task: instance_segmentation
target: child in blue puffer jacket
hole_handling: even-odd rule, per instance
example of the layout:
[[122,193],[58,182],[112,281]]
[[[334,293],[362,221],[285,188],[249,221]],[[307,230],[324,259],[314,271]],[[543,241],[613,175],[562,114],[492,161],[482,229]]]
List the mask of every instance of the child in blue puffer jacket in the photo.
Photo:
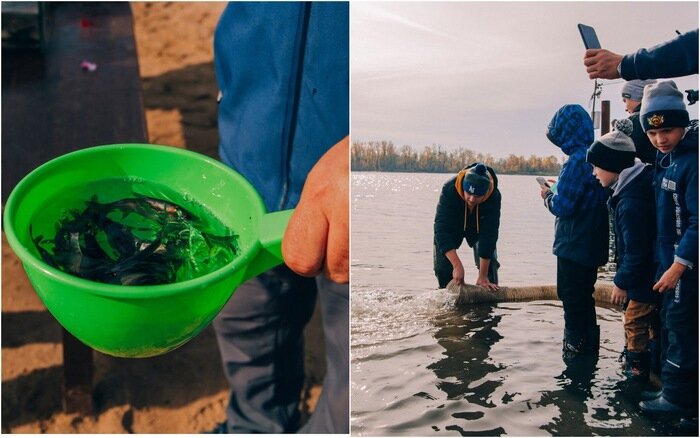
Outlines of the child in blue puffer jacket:
[[599,327],[597,323],[593,294],[597,275],[597,268],[608,261],[608,216],[606,204],[608,194],[593,176],[591,164],[586,163],[586,150],[593,141],[593,125],[590,117],[581,105],[565,105],[556,112],[548,127],[547,138],[564,152],[569,158],[563,165],[558,181],[556,194],[544,187],[541,192],[545,206],[556,218],[553,252],[557,257],[557,293],[563,304],[565,325],[563,344],[563,356],[566,361],[581,354],[597,356],[599,347]]
[[698,287],[697,263],[698,255],[698,147],[697,126],[687,129],[689,125],[689,116],[684,104],[683,95],[672,80],[645,86],[639,120],[652,143],[658,151],[655,178],[657,237],[656,245],[657,281],[653,289],[664,294],[662,316],[665,360],[662,364],[661,376],[663,391],[657,398],[639,403],[642,411],[648,413],[670,413],[697,417],[698,401]]

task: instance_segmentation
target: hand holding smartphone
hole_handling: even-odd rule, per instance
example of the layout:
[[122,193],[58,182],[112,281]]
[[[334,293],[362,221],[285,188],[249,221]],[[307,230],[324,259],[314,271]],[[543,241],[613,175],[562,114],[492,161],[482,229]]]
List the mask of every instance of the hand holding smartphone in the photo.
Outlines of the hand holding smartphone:
[[601,47],[595,31],[593,27],[578,23],[578,28],[584,43],[585,49],[600,49]]
[[544,188],[550,188],[550,186],[544,177],[538,176],[536,179],[540,186]]

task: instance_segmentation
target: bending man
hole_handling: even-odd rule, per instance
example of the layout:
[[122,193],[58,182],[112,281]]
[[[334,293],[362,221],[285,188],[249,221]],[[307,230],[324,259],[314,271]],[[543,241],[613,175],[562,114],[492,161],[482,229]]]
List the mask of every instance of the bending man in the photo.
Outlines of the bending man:
[[444,288],[452,278],[460,284],[464,282],[464,267],[456,251],[465,238],[469,246],[473,248],[475,262],[479,272],[475,284],[493,290],[498,290],[498,279],[497,272],[499,265],[496,252],[496,246],[500,221],[501,199],[497,178],[493,169],[481,163],[474,163],[461,170],[457,175],[445,183],[441,192],[434,223],[434,269],[440,288]]

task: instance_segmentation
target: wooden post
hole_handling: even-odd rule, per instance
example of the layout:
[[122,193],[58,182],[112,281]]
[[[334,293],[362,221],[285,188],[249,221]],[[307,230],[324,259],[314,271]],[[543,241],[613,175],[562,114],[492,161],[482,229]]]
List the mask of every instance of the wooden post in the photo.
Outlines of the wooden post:
[[[46,2],[46,18],[49,37],[44,54],[37,51],[17,51],[2,59],[2,198],[3,204],[14,187],[30,171],[51,159],[69,152],[97,145],[120,143],[145,143],[147,139],[137,55],[130,4],[126,2]],[[63,329],[63,404],[66,411],[86,415],[94,413],[93,398],[93,350]],[[80,59],[99,60],[99,70],[94,73],[80,71]],[[83,29],[78,25],[84,16],[94,23],[96,29]]]
[[63,404],[64,411],[70,413],[76,412],[84,415],[93,413],[92,387],[93,381],[93,350],[85,345],[63,328],[62,330],[63,358],[64,371]]
[[607,134],[610,130],[610,100],[602,100],[601,103],[601,135]]

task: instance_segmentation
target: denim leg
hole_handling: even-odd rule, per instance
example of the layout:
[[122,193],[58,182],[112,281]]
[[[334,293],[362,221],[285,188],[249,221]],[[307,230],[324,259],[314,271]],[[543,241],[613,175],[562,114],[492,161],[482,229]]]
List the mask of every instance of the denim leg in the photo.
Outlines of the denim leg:
[[349,430],[349,286],[334,283],[320,275],[317,279],[326,350],[327,371],[323,383],[322,391],[315,410],[305,426],[298,433],[320,433],[329,434],[333,433],[348,434]]
[[231,391],[227,411],[227,429],[229,433],[278,433],[293,432],[298,428],[299,414],[298,407],[304,380],[304,354],[303,331],[313,312],[316,295],[316,284],[314,278],[305,278],[295,274],[284,265],[267,272],[241,285],[215,319],[214,324],[225,373],[231,387]]

